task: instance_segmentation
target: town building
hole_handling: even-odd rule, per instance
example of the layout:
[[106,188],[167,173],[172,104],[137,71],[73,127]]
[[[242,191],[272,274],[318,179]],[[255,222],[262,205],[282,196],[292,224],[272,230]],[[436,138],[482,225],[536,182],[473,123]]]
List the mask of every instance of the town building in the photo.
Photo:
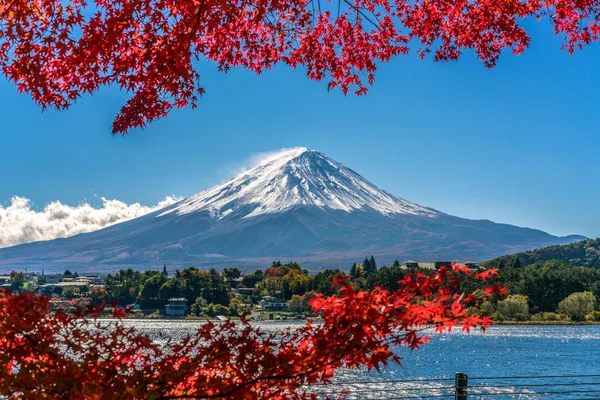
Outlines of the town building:
[[239,288],[233,290],[234,292],[235,293],[244,296],[252,296],[254,289],[252,288],[241,288],[237,287]]
[[166,316],[185,316],[187,313],[187,299],[183,298],[170,298],[166,307]]
[[438,270],[443,267],[450,268],[452,268],[452,262],[448,261],[435,261],[434,264],[434,269],[437,270]]
[[268,311],[284,311],[288,309],[288,303],[284,300],[278,299],[274,297],[270,296],[265,296],[260,300],[258,305],[264,309]]
[[54,284],[58,283],[62,281],[63,275],[61,274],[47,274],[49,275],[42,274],[39,278],[39,280],[43,280],[45,283],[50,284]]
[[75,280],[77,282],[86,282],[92,285],[103,285],[104,283],[104,278],[99,275],[86,275],[82,276],[78,276]]
[[470,270],[476,270],[480,268],[480,264],[476,262],[470,261],[468,261],[463,264]]
[[419,263],[413,260],[407,260],[403,265],[404,268],[409,269],[414,269],[419,268]]
[[5,288],[3,289],[10,288],[11,284],[11,279],[10,275],[0,275],[0,288]]

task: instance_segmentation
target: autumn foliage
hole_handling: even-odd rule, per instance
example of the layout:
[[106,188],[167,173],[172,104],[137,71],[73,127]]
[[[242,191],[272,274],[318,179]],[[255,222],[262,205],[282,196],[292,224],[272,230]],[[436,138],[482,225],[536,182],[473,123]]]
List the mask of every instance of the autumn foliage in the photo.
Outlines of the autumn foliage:
[[[429,341],[423,330],[428,327],[438,333],[448,332],[457,325],[468,331],[474,327],[487,328],[491,322],[487,317],[480,317],[467,309],[476,306],[474,299],[459,292],[460,277],[473,274],[463,267],[455,266],[453,270],[444,268],[430,275],[411,274],[402,281],[400,290],[392,293],[379,289],[371,291],[356,291],[345,281],[334,282],[340,287],[339,296],[314,298],[311,304],[324,320],[278,333],[266,333],[257,325],[247,321],[207,322],[200,327],[196,334],[182,341],[159,345],[116,320],[111,323],[94,319],[102,307],[88,306],[87,311],[74,314],[49,311],[49,298],[26,294],[0,293],[0,394],[12,399],[180,399],[188,398],[285,399],[315,398],[316,385],[330,382],[336,370],[343,367],[353,369],[364,367],[378,370],[391,362],[399,363],[400,359],[394,349],[399,346],[417,347]],[[495,276],[495,270],[477,274],[478,280]],[[501,292],[502,288],[493,285],[486,293]],[[116,308],[117,317],[124,316],[125,310]]]
[[90,93],[105,85],[115,85],[131,93],[131,97],[121,109],[113,124],[113,133],[121,133],[166,115],[173,107],[196,106],[198,96],[204,92],[197,69],[198,61],[212,61],[224,72],[237,65],[259,73],[279,63],[304,68],[309,78],[329,81],[328,87],[364,94],[373,81],[378,62],[387,62],[394,56],[406,54],[412,51],[422,57],[432,52],[435,60],[456,60],[465,49],[472,49],[488,68],[495,65],[502,51],[508,49],[517,55],[530,45],[530,37],[523,27],[524,20],[545,18],[552,21],[555,34],[563,38],[565,48],[570,52],[599,38],[600,0],[275,0],[0,0],[0,65],[3,74],[16,83],[20,92],[27,92],[43,107],[66,108],[84,93]]

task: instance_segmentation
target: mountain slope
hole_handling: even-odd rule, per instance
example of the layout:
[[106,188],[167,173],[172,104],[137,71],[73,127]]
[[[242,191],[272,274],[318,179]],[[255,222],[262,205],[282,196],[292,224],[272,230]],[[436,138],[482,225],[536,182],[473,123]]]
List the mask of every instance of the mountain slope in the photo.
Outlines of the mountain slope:
[[244,211],[239,215],[248,218],[264,214],[280,212],[299,206],[312,206],[346,211],[363,210],[370,208],[384,214],[403,214],[435,216],[438,212],[401,199],[378,188],[350,169],[318,152],[304,148],[294,148],[279,153],[271,157],[255,168],[229,180],[222,184],[184,200],[159,215],[163,216],[172,213],[183,215],[201,211],[208,211],[218,219],[239,211]]
[[498,257],[482,264],[489,268],[497,268],[503,265],[507,265],[514,260],[518,258],[521,265],[525,266],[533,264],[539,261],[546,261],[555,260],[564,261],[572,265],[590,267],[600,267],[600,238],[580,241],[570,244],[550,246],[530,251]]
[[276,154],[257,167],[212,188],[148,215],[94,232],[64,239],[22,245],[0,250],[0,269],[27,266],[47,269],[110,270],[123,267],[154,268],[163,264],[175,265],[256,266],[274,259],[295,260],[316,268],[354,260],[372,253],[384,262],[395,258],[479,260],[554,244],[570,243],[583,238],[576,236],[559,238],[537,230],[479,220],[462,219],[405,200],[381,190],[352,170],[318,152],[304,148],[295,148]]

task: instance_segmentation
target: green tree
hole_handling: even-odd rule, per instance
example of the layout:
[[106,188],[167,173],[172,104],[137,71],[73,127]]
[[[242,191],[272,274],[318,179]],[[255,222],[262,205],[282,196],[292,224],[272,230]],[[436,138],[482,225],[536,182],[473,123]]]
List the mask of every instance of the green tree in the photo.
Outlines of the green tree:
[[364,277],[364,272],[363,265],[355,263],[354,263],[351,268],[350,272],[350,276],[352,280],[355,280],[360,279]]
[[207,305],[207,303],[205,299],[200,296],[200,297],[197,298],[195,302],[191,305],[190,310],[191,313],[197,316],[201,315],[203,310]]
[[229,305],[230,297],[231,290],[229,286],[214,268],[211,269],[207,275],[207,285],[203,289],[202,293],[202,297],[206,299],[206,301],[212,303],[226,306]]
[[338,269],[328,269],[317,274],[314,278],[313,286],[316,291],[325,295],[332,295],[337,293],[338,286],[333,286],[333,282],[337,279],[347,277],[346,273]]
[[256,284],[264,280],[265,279],[265,275],[263,271],[259,269],[260,270],[256,270],[253,274],[248,274],[243,276],[242,279],[242,284],[244,287],[251,288],[255,287]]
[[215,309],[215,305],[212,303],[211,303],[207,306],[206,313],[207,315],[211,316],[215,316],[216,314]]
[[[588,290],[592,283],[597,280],[597,273],[589,269],[575,268],[561,261],[547,261],[549,262],[538,263],[519,270],[507,268],[502,274],[506,276],[504,280],[514,272],[515,277],[521,274],[521,281],[515,283],[511,281],[516,278],[511,278],[507,284],[509,292],[515,293],[516,289],[520,289],[523,294],[527,296],[534,307],[534,312],[544,311],[551,312],[556,310],[559,302],[572,293],[577,292],[582,292]],[[516,288],[517,284],[521,288]]]
[[36,290],[38,286],[36,282],[32,281],[27,281],[29,282],[24,283],[23,287],[23,291],[29,292],[33,292]]
[[221,304],[216,304],[210,303],[207,308],[207,315],[214,317],[215,316],[226,316],[230,314],[229,308]]
[[158,273],[145,280],[141,287],[138,299],[142,308],[156,308],[161,307],[164,303],[160,300],[159,292],[162,286],[166,283],[168,279],[166,275],[162,273]]
[[377,265],[374,256],[371,256],[369,260],[369,258],[365,258],[363,262],[363,266],[364,272],[367,277],[371,274],[376,272],[377,270]]
[[246,312],[246,309],[245,304],[241,296],[236,296],[232,298],[231,298],[229,306],[229,315],[235,317],[240,315]]
[[143,278],[141,273],[130,268],[126,270],[120,270],[114,275],[109,274],[105,281],[105,287],[111,299],[115,299],[122,305],[130,304],[135,302],[139,293],[141,286],[143,282]]
[[370,274],[367,279],[367,283],[366,288],[371,289],[378,286],[388,290],[393,291],[397,290],[399,286],[398,282],[404,278],[405,273],[400,266],[394,267],[395,266],[389,267],[384,266],[378,270]]
[[573,293],[559,303],[558,312],[567,314],[572,320],[577,321],[585,320],[583,319],[594,310],[596,306],[596,298],[592,292],[587,291],[583,292],[579,292]]
[[70,299],[76,298],[80,296],[80,289],[77,287],[72,286],[68,286],[63,288],[62,295],[64,297]]
[[370,259],[370,263],[371,273],[375,273],[377,270],[377,264],[373,255],[372,255]]
[[314,278],[306,273],[296,270],[290,270],[282,279],[282,290],[284,299],[290,299],[294,295],[304,295],[313,285]]
[[241,275],[241,271],[237,268],[224,268],[223,273],[224,278],[229,282],[233,280],[238,279]]
[[513,268],[517,269],[522,268],[522,264],[520,260],[521,259],[517,257],[516,256],[512,265],[512,269]]
[[25,280],[25,274],[22,272],[18,272],[13,270],[10,274],[11,282],[11,288],[14,289],[19,289],[24,286]]
[[523,321],[529,319],[529,306],[526,296],[515,294],[509,296],[503,300],[498,302],[497,307],[497,311],[503,315],[506,319],[510,320]]
[[177,277],[173,276],[166,281],[160,288],[158,292],[158,296],[164,305],[170,298],[186,297],[186,285],[184,280]]
[[317,296],[317,293],[313,291],[304,294],[303,296],[293,295],[291,299],[288,303],[290,310],[296,312],[308,312],[313,311],[309,305],[310,300]]
[[290,310],[294,312],[303,312],[304,310],[304,304],[302,296],[297,295],[293,295],[291,299],[289,300],[288,305]]
[[371,261],[367,258],[366,257],[362,264],[365,275],[368,275],[372,270],[370,262]]

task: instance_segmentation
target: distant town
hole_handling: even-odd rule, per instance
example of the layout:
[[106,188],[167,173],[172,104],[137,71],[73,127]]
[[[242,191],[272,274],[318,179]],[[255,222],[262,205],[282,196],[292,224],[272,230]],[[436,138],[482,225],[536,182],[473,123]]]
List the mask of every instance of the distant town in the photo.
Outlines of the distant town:
[[[397,260],[389,267],[378,268],[375,258],[371,256],[360,263],[353,263],[348,274],[339,269],[328,269],[313,275],[296,263],[283,264],[277,261],[264,270],[258,269],[254,273],[244,274],[237,268],[225,268],[221,273],[214,269],[203,270],[192,267],[168,271],[166,264],[161,271],[147,271],[121,270],[113,274],[83,273],[67,270],[62,273],[52,273],[21,271],[13,271],[9,274],[0,275],[0,288],[18,291],[33,292],[50,296],[51,308],[72,310],[92,305],[108,304],[116,300],[120,306],[131,308],[134,317],[145,318],[185,317],[190,318],[212,318],[237,317],[242,314],[248,314],[257,319],[302,319],[310,315],[309,301],[319,293],[332,295],[334,279],[347,276],[358,289],[380,286],[392,289],[408,270],[416,269],[435,270],[453,263],[448,261],[422,262],[408,260],[401,264]],[[478,269],[480,264],[473,262],[462,262],[470,269]]]

